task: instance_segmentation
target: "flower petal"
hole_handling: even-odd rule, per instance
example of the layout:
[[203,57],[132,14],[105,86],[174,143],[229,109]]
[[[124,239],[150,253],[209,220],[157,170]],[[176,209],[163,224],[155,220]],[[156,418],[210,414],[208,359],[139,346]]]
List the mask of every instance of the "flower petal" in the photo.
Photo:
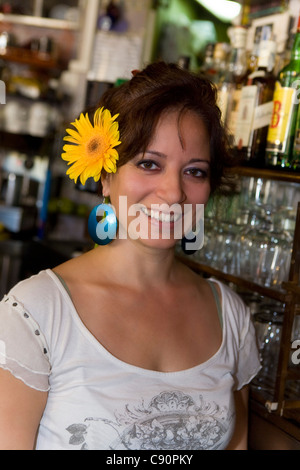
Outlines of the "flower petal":
[[119,159],[119,155],[117,151],[114,149],[110,149],[109,152],[110,158],[114,160],[118,160]]
[[77,141],[80,140],[81,137],[77,130],[70,129],[66,129],[66,132],[68,132],[70,136],[71,136],[77,140]]
[[109,172],[113,171],[115,167],[115,165],[108,157],[106,160],[105,158],[104,166],[105,170]]
[[76,138],[69,136],[65,136],[63,139],[63,140],[74,144],[77,145],[80,143],[80,138]]

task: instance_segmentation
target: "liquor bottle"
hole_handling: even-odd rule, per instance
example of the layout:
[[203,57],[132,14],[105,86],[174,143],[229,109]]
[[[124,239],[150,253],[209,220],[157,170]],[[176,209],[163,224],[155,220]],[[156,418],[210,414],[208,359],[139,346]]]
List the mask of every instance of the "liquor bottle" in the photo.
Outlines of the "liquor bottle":
[[[300,107],[298,107],[297,120],[296,119],[295,134],[293,146],[293,151],[291,160],[290,164],[290,168],[297,171],[300,171]],[[300,86],[300,82],[299,80],[299,84]]]
[[200,74],[204,74],[207,78],[211,79],[214,73],[213,64],[214,62],[213,57],[215,44],[213,43],[208,43],[205,48],[204,57],[202,65],[200,68],[199,72]]
[[275,167],[288,168],[292,168],[292,159],[294,139],[298,108],[297,85],[299,86],[300,74],[300,17],[299,15],[297,29],[291,54],[291,60],[279,73],[275,88],[273,99],[273,109],[271,121],[268,129],[265,160],[266,166],[271,166]]
[[272,72],[274,67],[275,62],[276,42],[271,39],[264,39],[269,35],[268,31],[262,35],[262,39],[259,46],[257,69],[248,76],[246,85],[242,88],[236,129],[234,138],[237,154],[245,161],[252,165],[259,166],[264,166],[264,161],[268,127],[271,121],[273,106],[273,97],[276,79]]
[[231,37],[231,45],[232,47],[229,61],[227,69],[221,81],[218,85],[218,92],[219,104],[222,114],[222,118],[224,123],[228,129],[229,133],[233,138],[235,131],[238,110],[242,86],[243,86],[246,77],[247,69],[247,61],[246,46],[247,32],[245,28],[237,25],[233,30]]
[[230,48],[229,44],[225,42],[219,42],[215,44],[213,58],[213,63],[211,81],[217,85],[221,81],[223,76],[224,76],[226,69],[228,60],[228,56]]
[[254,40],[252,50],[249,55],[248,60],[248,66],[247,75],[253,73],[256,69],[257,71],[258,63],[259,49],[260,43],[262,39],[261,34],[262,36],[262,27],[258,28],[256,28]]

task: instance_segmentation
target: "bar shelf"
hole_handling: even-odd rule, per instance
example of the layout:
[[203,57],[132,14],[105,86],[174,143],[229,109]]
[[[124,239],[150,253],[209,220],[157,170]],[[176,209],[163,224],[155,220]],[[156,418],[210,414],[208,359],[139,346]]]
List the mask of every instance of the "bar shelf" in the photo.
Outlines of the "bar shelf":
[[[205,264],[206,262],[189,255],[177,253],[177,259],[184,263],[195,272],[204,277],[214,277],[226,283],[237,286],[242,291],[249,291],[270,299],[280,302],[284,305],[284,313],[275,388],[272,393],[268,393],[255,387],[251,387],[251,410],[270,423],[285,432],[298,441],[300,447],[300,365],[291,364],[292,345],[292,335],[295,318],[300,315],[300,203],[298,199],[297,204],[295,225],[291,258],[288,276],[288,280],[277,287],[268,287],[238,275],[230,274],[214,267]],[[289,185],[300,184],[300,172],[282,171],[264,168],[256,168],[240,166],[230,170],[229,175],[238,180],[242,178],[250,178],[263,179],[281,182],[285,182]]]

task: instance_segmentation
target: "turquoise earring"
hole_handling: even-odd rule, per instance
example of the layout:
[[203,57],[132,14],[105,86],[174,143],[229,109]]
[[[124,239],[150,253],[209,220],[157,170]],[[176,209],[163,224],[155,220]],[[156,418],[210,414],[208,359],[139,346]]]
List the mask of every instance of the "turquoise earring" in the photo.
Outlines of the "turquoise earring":
[[[116,215],[113,208],[109,202],[109,198],[104,198],[104,202],[94,207],[89,216],[88,223],[88,232],[92,239],[96,244],[101,246],[106,245],[112,241],[116,236],[118,224]],[[98,221],[97,217],[102,216],[101,220]]]

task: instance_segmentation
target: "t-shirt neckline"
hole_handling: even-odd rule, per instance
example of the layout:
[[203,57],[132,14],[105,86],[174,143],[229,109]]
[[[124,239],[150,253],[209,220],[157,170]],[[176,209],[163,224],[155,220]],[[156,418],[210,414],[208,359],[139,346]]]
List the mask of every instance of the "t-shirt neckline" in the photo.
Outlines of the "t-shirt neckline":
[[75,322],[78,328],[84,335],[90,343],[92,343],[100,353],[104,355],[117,366],[124,368],[129,372],[134,372],[143,375],[158,377],[179,377],[180,375],[184,376],[188,374],[197,373],[209,367],[216,362],[224,347],[226,335],[226,324],[224,316],[224,291],[221,283],[213,278],[208,279],[219,285],[221,290],[221,306],[223,318],[222,341],[220,346],[216,352],[209,358],[205,361],[189,368],[176,371],[158,371],[144,368],[128,363],[117,357],[104,347],[84,324],[79,314],[78,313],[66,286],[65,282],[51,269],[46,269],[45,271],[54,282],[63,296],[69,307],[72,318]]

